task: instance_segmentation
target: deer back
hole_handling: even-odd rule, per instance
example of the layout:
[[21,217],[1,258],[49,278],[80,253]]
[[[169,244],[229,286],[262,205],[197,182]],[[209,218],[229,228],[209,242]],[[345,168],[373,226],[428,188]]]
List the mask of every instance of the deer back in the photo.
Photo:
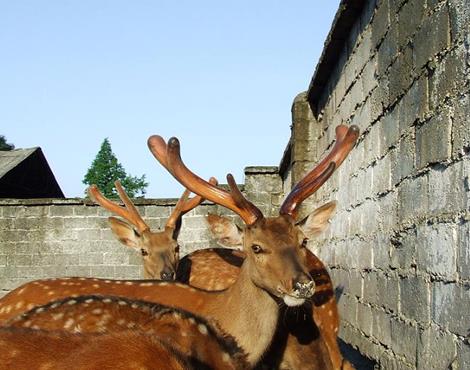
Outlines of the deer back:
[[[217,325],[197,316],[182,310],[142,301],[128,299],[121,297],[81,296],[76,298],[55,301],[46,305],[37,307],[13,319],[7,324],[10,329],[24,330],[28,329],[61,332],[79,333],[83,341],[93,340],[95,334],[111,335],[110,338],[116,338],[112,333],[125,333],[130,330],[142,336],[144,344],[142,348],[146,348],[147,338],[161,338],[185,358],[191,359],[210,368],[233,369],[247,368],[244,354],[233,338],[225,334]],[[110,339],[112,348],[121,344],[113,344],[115,339]]]

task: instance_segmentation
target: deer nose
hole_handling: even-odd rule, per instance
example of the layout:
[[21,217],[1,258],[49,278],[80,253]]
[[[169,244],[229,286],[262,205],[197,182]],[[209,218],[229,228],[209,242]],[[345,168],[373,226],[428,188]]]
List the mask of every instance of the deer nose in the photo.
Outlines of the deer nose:
[[173,280],[175,275],[174,271],[167,270],[163,270],[160,275],[162,280]]
[[294,292],[295,295],[300,298],[308,298],[312,297],[315,291],[315,283],[312,278],[309,277],[305,275],[293,282]]

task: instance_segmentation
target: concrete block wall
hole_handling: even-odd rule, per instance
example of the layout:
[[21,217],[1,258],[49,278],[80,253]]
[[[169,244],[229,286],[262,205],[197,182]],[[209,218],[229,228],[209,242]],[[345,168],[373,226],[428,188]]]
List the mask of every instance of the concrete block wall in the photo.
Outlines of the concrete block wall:
[[[111,214],[107,210],[81,199],[69,199],[25,200],[3,199],[0,203],[0,296],[28,281],[42,278],[66,276],[88,276],[119,279],[143,279],[142,262],[140,252],[119,243],[110,230],[107,219]],[[236,218],[231,211],[207,201],[184,216],[179,237],[181,256],[198,249],[216,246],[209,233],[205,221],[205,216],[210,212]],[[255,203],[277,201],[281,183],[276,167],[249,167],[246,171],[246,186],[240,186]],[[176,199],[161,199],[159,200],[136,200],[135,203],[141,214],[148,223],[152,230],[161,230],[176,203]],[[271,213],[271,205],[261,204],[264,212]]]
[[[334,282],[344,290],[339,302],[342,319],[341,337],[369,357],[377,361],[381,369],[470,369],[470,347],[467,337],[470,326],[470,156],[470,7],[467,0],[368,0],[356,21],[342,54],[338,55],[336,68],[321,98],[321,112],[309,119],[310,131],[318,133],[310,148],[312,159],[322,157],[333,142],[335,126],[342,123],[359,125],[361,133],[358,145],[332,179],[315,195],[314,204],[320,204],[331,199],[338,200],[338,209],[329,231],[311,246],[330,267]],[[297,98],[297,104],[308,104],[305,93]],[[282,173],[283,179],[291,179],[292,173]]]

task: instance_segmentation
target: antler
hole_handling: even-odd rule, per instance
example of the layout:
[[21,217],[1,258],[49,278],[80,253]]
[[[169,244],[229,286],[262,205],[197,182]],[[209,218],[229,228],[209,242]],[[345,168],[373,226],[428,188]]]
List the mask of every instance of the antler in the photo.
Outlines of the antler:
[[230,188],[230,192],[222,189],[204,180],[196,175],[187,168],[182,161],[180,154],[180,145],[178,139],[173,137],[169,140],[167,145],[161,136],[153,135],[148,140],[148,145],[150,150],[157,160],[183,185],[194,193],[225,207],[230,209],[239,215],[247,225],[252,225],[259,219],[263,218],[261,211],[244,197],[238,188],[231,174],[227,174],[227,180]]
[[115,181],[115,186],[118,192],[119,196],[123,203],[124,203],[125,207],[122,207],[106,198],[99,190],[97,186],[94,184],[89,187],[88,192],[90,196],[95,202],[99,204],[104,208],[120,216],[136,227],[138,232],[142,233],[145,231],[150,229],[149,227],[142,218],[134,205],[122,187],[120,181]]
[[[178,219],[191,210],[196,207],[204,201],[204,197],[197,195],[190,199],[188,199],[189,195],[191,192],[190,190],[186,189],[178,201],[173,211],[169,217],[166,223],[165,227],[175,228],[177,223]],[[210,184],[217,185],[217,181],[213,176],[209,180]]]
[[330,153],[310,172],[300,181],[294,187],[284,201],[280,209],[280,214],[285,214],[290,215],[295,218],[297,215],[298,208],[303,201],[321,187],[328,179],[332,174],[336,168],[338,168],[347,156],[354,146],[359,135],[359,128],[355,125],[348,127],[344,125],[340,125],[336,127],[336,142]]

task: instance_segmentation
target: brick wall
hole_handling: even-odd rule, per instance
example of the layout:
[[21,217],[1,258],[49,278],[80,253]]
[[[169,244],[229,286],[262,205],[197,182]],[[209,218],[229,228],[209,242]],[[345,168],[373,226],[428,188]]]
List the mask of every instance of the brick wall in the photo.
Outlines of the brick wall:
[[[312,246],[329,265],[336,284],[341,287],[340,309],[342,317],[341,337],[378,363],[382,369],[425,369],[470,368],[470,347],[466,338],[470,327],[470,157],[470,51],[470,7],[467,0],[372,0],[365,1],[360,14],[354,21],[341,53],[329,61],[332,73],[318,100],[308,101],[309,94],[300,94],[293,104],[293,136],[281,170],[285,189],[289,189],[298,172],[321,158],[333,141],[335,128],[340,122],[360,126],[361,135],[357,146],[331,181],[318,192],[313,201],[316,205],[331,199],[338,200],[338,210],[328,233],[317,243]],[[310,106],[318,110],[315,116]],[[303,147],[296,152],[295,145]]]
[[[107,220],[111,213],[102,208],[82,199],[14,200],[5,199],[0,201],[0,296],[27,281],[42,278],[64,276],[91,276],[95,277],[136,279],[143,278],[142,263],[140,253],[119,243],[111,232]],[[205,217],[209,212],[226,215],[234,215],[230,211],[208,202],[206,202],[184,216],[179,238],[182,256],[196,249],[216,246],[209,235],[205,222]],[[247,167],[246,172],[246,185],[242,186],[248,197],[258,204],[262,202],[261,207],[268,215],[271,211],[271,202],[278,202],[281,183],[276,167]],[[176,204],[176,199],[138,200],[134,203],[153,231],[161,229]]]

